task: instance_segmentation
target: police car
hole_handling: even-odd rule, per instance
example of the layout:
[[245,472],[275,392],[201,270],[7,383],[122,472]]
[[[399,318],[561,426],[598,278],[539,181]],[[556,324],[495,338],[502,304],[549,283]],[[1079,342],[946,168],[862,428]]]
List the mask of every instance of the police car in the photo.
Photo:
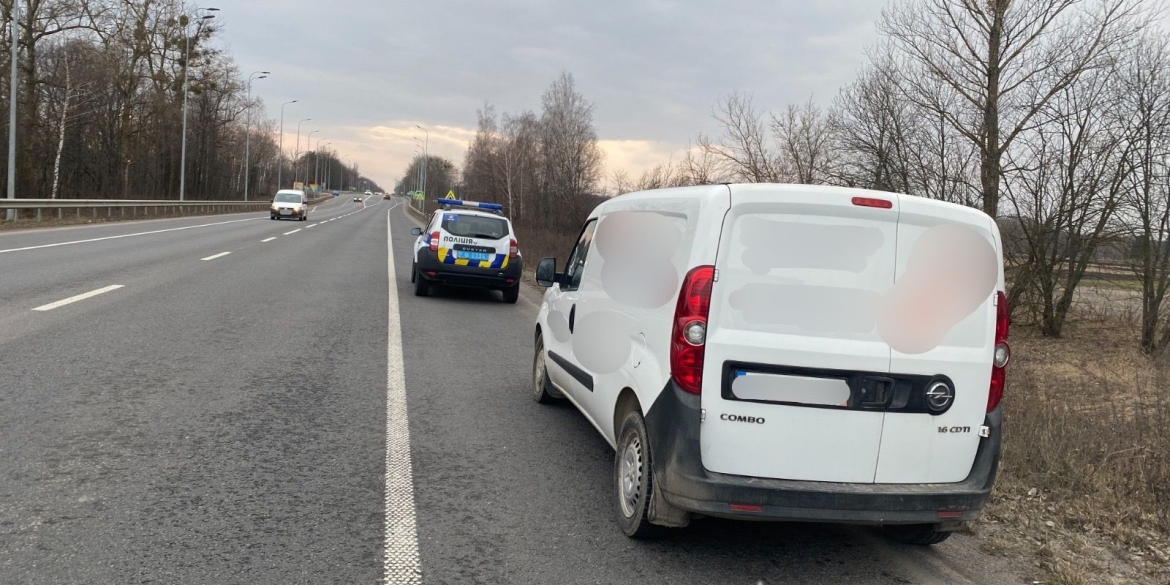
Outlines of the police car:
[[512,224],[502,213],[503,205],[450,199],[437,200],[441,207],[433,215],[425,229],[413,228],[412,234],[418,236],[415,243],[411,278],[417,296],[428,296],[432,286],[436,284],[496,289],[502,291],[504,302],[515,303],[518,298],[522,267],[522,259]]

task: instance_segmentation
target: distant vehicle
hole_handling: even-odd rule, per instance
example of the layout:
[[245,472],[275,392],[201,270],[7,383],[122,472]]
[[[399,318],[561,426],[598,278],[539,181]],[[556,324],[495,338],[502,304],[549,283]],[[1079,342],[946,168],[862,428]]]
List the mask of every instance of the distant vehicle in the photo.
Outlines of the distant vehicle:
[[331,192],[332,196],[336,197],[340,195],[340,191],[336,190],[332,190]]
[[386,193],[387,194],[382,194],[382,199],[387,200],[391,199],[391,198],[390,194]]
[[374,194],[370,191],[368,190],[366,191],[365,191],[364,195],[368,197],[373,195]]
[[359,203],[363,201],[362,197],[358,196],[356,196],[353,198],[353,202],[357,202]]
[[522,267],[522,259],[513,228],[509,220],[501,215],[502,205],[456,200],[437,200],[440,207],[433,215],[425,231],[415,227],[411,233],[418,236],[415,243],[411,278],[417,296],[428,296],[433,285],[439,284],[501,290],[505,303],[515,303],[518,299]]
[[661,526],[685,527],[693,515],[758,520],[833,522],[881,525],[889,537],[910,544],[932,546],[979,516],[992,490],[1001,448],[1001,401],[1010,353],[1000,231],[992,219],[978,210],[919,197],[838,187],[760,184],[704,186],[630,193],[607,200],[591,212],[561,274],[553,257],[539,261],[535,280],[547,288],[536,320],[532,395],[539,403],[566,396],[616,449],[612,485],[617,524],[630,537],[650,536]]
[[270,209],[270,219],[274,220],[287,218],[291,219],[306,220],[308,215],[308,208],[305,195],[303,191],[294,189],[279,190],[274,197]]

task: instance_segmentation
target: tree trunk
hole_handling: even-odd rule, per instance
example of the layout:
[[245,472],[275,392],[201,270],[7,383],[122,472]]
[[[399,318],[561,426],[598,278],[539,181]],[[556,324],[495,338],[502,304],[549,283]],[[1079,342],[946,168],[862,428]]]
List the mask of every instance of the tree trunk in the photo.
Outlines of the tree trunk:
[[987,81],[983,115],[980,177],[983,200],[983,211],[993,218],[997,217],[998,208],[1002,150],[1000,144],[999,110],[1001,43],[1004,15],[1011,0],[992,0],[990,6],[994,12],[988,36]]

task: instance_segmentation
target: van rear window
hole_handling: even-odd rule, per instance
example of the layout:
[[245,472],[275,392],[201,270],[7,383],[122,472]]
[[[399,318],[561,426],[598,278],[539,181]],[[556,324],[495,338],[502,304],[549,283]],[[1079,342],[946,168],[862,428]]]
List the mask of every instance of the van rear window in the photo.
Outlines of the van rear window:
[[484,239],[500,239],[509,235],[508,225],[506,221],[499,218],[457,214],[443,214],[441,226],[443,230],[454,236]]

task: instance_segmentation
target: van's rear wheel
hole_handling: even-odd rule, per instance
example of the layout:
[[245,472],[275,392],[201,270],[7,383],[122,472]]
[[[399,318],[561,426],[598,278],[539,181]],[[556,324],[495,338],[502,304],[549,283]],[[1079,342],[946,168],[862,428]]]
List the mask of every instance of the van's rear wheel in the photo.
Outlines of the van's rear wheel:
[[543,341],[542,335],[538,334],[536,338],[533,365],[533,399],[537,402],[543,404],[548,404],[554,402],[554,397],[550,391],[551,386],[548,380]]
[[629,537],[638,539],[653,538],[662,534],[663,528],[653,524],[646,518],[653,489],[651,454],[644,422],[640,412],[635,410],[627,414],[620,427],[618,446],[615,454],[614,479],[617,519],[622,531]]
[[882,529],[886,536],[898,542],[911,545],[924,546],[934,545],[942,542],[951,536],[952,532],[936,530],[934,524],[915,524],[913,525],[883,525]]

